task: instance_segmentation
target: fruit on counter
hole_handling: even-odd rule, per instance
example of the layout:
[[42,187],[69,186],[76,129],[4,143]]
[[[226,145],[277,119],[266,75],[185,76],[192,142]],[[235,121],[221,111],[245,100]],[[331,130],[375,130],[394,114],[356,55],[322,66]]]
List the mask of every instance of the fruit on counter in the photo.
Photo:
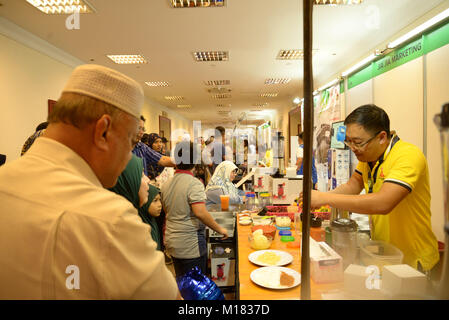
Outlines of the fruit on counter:
[[252,231],[254,235],[254,232],[259,232],[259,234],[262,234],[268,237],[270,237],[274,239],[276,232],[276,227],[271,225],[256,225],[252,227]]
[[271,246],[272,238],[271,238],[259,233],[261,232],[257,230],[256,232],[249,236],[249,239],[251,247],[256,250],[263,250],[267,249]]

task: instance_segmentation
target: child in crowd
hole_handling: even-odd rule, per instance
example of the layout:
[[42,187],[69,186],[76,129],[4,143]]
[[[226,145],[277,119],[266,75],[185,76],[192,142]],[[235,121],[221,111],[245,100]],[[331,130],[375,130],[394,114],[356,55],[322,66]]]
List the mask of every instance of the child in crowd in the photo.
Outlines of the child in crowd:
[[228,234],[227,230],[219,225],[217,223],[207,210],[205,205],[206,197],[204,186],[201,181],[194,177],[193,172],[195,165],[194,156],[200,157],[200,150],[194,150],[196,146],[192,142],[186,141],[182,141],[176,145],[174,152],[176,167],[175,176],[163,185],[161,191],[162,204],[166,215],[166,228],[164,236],[164,241],[166,249],[173,259],[176,276],[181,276],[195,267],[199,267],[204,275],[207,273],[207,252],[205,232],[205,225],[221,234],[226,238]]

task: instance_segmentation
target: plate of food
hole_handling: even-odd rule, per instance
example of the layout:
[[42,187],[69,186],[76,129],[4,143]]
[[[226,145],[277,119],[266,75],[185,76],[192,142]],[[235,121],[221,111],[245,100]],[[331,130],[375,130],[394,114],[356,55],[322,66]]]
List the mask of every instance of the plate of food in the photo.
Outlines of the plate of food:
[[284,267],[262,267],[253,271],[250,275],[250,279],[256,284],[266,288],[273,289],[285,289],[292,288],[298,286],[301,282],[301,275],[296,271],[292,269]]
[[278,250],[259,250],[251,253],[248,257],[251,262],[257,265],[262,266],[284,266],[291,263],[293,259],[292,255],[287,252]]

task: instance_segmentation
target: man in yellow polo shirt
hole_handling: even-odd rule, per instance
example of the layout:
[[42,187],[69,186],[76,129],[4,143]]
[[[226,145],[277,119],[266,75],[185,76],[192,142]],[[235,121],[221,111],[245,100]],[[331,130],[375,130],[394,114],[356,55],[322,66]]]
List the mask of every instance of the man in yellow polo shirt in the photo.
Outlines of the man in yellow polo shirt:
[[[394,132],[390,132],[390,125],[388,116],[384,110],[374,105],[365,105],[356,109],[345,119],[346,131],[346,138],[345,143],[354,153],[359,161],[358,165],[348,182],[329,192],[312,191],[312,208],[327,204],[333,207],[358,213],[370,215],[371,229],[371,239],[389,242],[400,249],[404,255],[403,262],[421,271],[427,272],[431,270],[439,260],[437,241],[431,227],[430,196],[429,176],[427,161],[420,149],[409,143],[402,141]],[[366,194],[360,195],[361,190],[365,188]]]

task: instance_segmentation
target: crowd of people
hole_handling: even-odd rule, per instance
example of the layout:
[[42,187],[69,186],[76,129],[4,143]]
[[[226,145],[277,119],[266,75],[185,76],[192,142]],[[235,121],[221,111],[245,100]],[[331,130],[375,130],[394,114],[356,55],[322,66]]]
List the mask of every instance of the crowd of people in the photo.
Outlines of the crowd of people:
[[[217,224],[206,208],[207,197],[205,189],[209,181],[219,181],[208,171],[214,167],[193,161],[194,148],[207,145],[184,141],[177,144],[171,158],[167,140],[155,133],[145,134],[145,119],[141,114],[143,91],[140,85],[123,74],[102,66],[84,65],[74,70],[46,122],[38,126],[35,133],[26,141],[20,158],[2,167],[0,173],[1,222],[0,281],[4,285],[0,292],[0,298],[13,299],[170,299],[181,298],[175,278],[184,274],[193,266],[198,266],[206,273],[207,261],[205,225],[227,238],[228,231]],[[74,265],[80,274],[74,285],[67,286],[67,270],[72,270]],[[176,168],[173,176],[156,187],[158,177],[168,168]],[[236,169],[226,170],[227,178],[220,180],[220,186],[227,187]],[[165,265],[174,262],[175,276]],[[34,264],[33,271],[25,268]],[[194,178],[197,173],[201,179]]]
[[[245,196],[233,183],[239,169],[225,145],[224,127],[217,127],[215,136],[194,142],[181,140],[170,153],[167,141],[156,133],[145,134],[145,119],[141,114],[144,92],[138,83],[117,71],[97,65],[82,65],[74,70],[48,118],[25,143],[20,158],[0,168],[0,283],[0,299],[181,299],[175,279],[197,266],[207,274],[206,226],[227,238],[229,232],[216,222],[207,209],[212,205],[220,203],[220,195],[229,195],[231,204],[242,204]],[[396,245],[405,253],[405,262],[423,271],[431,270],[438,260],[437,242],[430,225],[430,198],[427,163],[421,152],[415,147],[402,141],[390,130],[388,117],[382,109],[370,105],[358,108],[346,118],[347,132],[345,143],[354,151],[360,162],[349,182],[328,193],[313,191],[311,200],[314,207],[329,204],[334,207],[372,215],[373,236]],[[298,151],[297,170],[302,172],[302,153]],[[174,171],[169,179],[157,179],[170,169]],[[166,267],[170,263],[174,264],[175,276]],[[204,150],[213,161],[204,161]],[[366,195],[359,195],[363,188],[369,188]],[[69,275],[74,283],[67,285]],[[72,269],[79,274],[68,275]],[[380,178],[375,180],[380,166]],[[302,149],[302,135],[299,141]]]

